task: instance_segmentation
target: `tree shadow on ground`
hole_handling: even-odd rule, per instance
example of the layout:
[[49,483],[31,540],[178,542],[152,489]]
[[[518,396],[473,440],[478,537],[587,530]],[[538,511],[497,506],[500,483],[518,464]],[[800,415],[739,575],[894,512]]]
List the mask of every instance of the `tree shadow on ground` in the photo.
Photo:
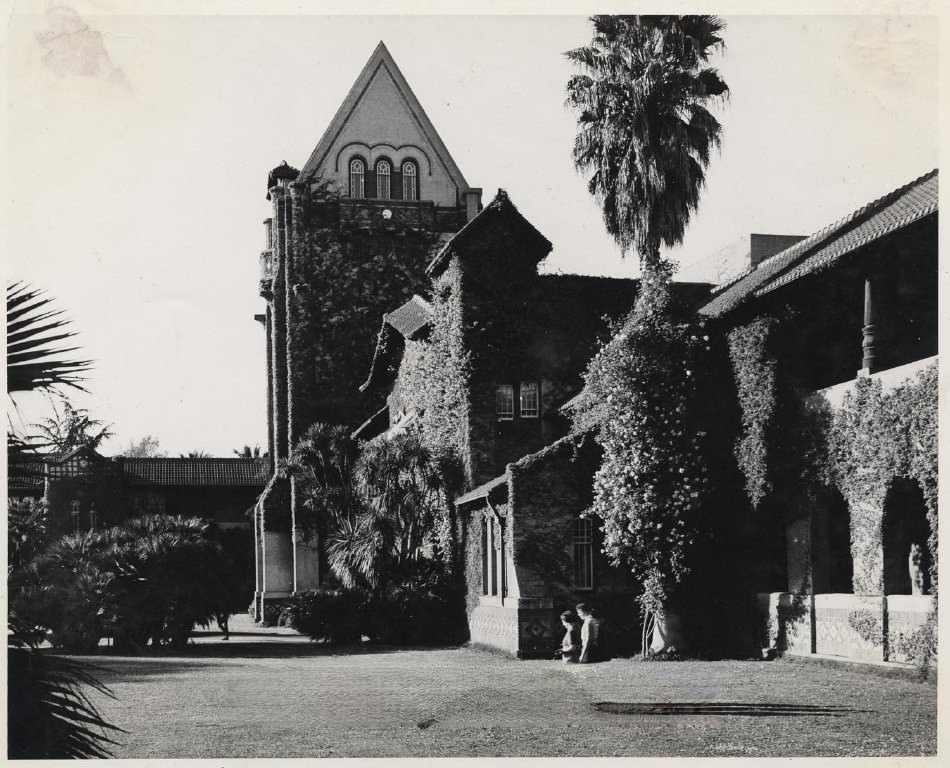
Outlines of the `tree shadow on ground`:
[[183,658],[192,659],[215,658],[276,658],[325,656],[329,657],[386,654],[391,654],[409,651],[433,651],[458,650],[461,646],[390,646],[366,642],[358,644],[337,645],[314,641],[302,638],[278,642],[253,642],[231,641],[191,643],[183,647],[175,648],[166,646],[156,647],[149,646],[138,653],[133,652],[121,653],[108,646],[100,646],[97,650],[86,653],[70,653],[69,656],[104,657],[120,659],[150,659]]
[[848,714],[868,712],[868,710],[819,705],[764,703],[712,702],[678,703],[648,703],[596,702],[591,705],[597,711],[611,714],[632,715],[711,715],[769,717],[811,716],[838,717]]

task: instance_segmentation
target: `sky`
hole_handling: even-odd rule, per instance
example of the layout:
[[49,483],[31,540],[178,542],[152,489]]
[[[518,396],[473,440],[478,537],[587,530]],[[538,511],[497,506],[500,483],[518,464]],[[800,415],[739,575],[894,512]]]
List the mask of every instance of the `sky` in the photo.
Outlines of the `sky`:
[[[600,212],[570,160],[576,120],[563,103],[571,67],[562,53],[590,40],[590,23],[582,16],[427,17],[423,16],[165,16],[97,15],[100,4],[92,1],[11,17],[7,34],[7,206],[5,217],[7,275],[45,288],[72,319],[85,355],[96,360],[84,394],[73,398],[115,431],[101,451],[118,454],[131,441],[152,434],[172,456],[196,449],[224,456],[246,444],[266,445],[264,332],[252,316],[264,310],[258,290],[258,257],[264,243],[266,172],[283,160],[301,168],[379,39],[384,41],[470,184],[483,188],[485,203],[502,187],[522,212],[555,246],[545,270],[635,277],[636,258],[624,259],[603,228]],[[715,253],[753,232],[807,235],[938,165],[938,25],[926,17],[726,17],[726,51],[715,60],[732,94],[717,114],[723,126],[723,146],[710,165],[705,192],[682,245],[672,252],[684,279],[709,279]],[[12,421],[27,424],[46,415],[50,405],[40,396],[19,397]]]

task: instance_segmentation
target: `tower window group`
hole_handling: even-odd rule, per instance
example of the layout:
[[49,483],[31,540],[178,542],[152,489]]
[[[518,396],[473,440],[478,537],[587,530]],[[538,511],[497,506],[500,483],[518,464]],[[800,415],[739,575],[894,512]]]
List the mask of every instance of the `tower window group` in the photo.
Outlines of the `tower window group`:
[[392,163],[386,159],[378,159],[373,169],[368,171],[367,163],[361,158],[353,158],[349,164],[349,197],[353,199],[371,198],[375,199],[415,201],[420,199],[418,163],[412,159],[404,160],[398,169],[394,169]]

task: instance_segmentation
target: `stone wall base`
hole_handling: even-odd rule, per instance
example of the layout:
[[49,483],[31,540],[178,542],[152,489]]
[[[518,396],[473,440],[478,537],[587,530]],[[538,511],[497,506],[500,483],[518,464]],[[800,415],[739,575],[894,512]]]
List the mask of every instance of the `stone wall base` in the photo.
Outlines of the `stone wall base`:
[[758,595],[763,640],[768,646],[788,655],[806,656],[814,654],[867,662],[911,662],[908,652],[908,641],[925,622],[931,607],[932,597],[915,595],[817,594],[768,593]]
[[560,642],[552,598],[533,599],[506,599],[504,604],[479,604],[469,615],[470,641],[473,647],[485,647],[500,650],[522,658],[549,657]]
[[289,592],[283,593],[267,592],[269,593],[260,593],[255,595],[255,604],[257,607],[257,614],[254,618],[257,623],[263,626],[273,626],[277,625],[278,618],[281,612],[290,600],[291,595]]

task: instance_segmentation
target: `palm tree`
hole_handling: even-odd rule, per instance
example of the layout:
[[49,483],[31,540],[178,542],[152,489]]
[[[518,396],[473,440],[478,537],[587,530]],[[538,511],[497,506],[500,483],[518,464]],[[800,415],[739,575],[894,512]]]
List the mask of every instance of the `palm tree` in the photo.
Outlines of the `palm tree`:
[[112,436],[111,426],[91,417],[86,409],[74,407],[66,397],[59,395],[60,406],[51,398],[51,403],[53,415],[31,425],[38,432],[29,439],[35,448],[55,450],[64,453],[79,447],[97,448],[103,441]]
[[76,351],[77,347],[64,347],[62,342],[76,334],[66,329],[70,322],[63,317],[63,311],[52,308],[52,299],[39,290],[30,287],[22,282],[13,282],[7,286],[7,365],[8,393],[55,389],[66,385],[81,389],[82,374],[90,368],[90,361],[69,359],[68,353]]
[[261,450],[259,445],[255,445],[253,448],[249,445],[245,445],[240,449],[234,449],[233,452],[238,458],[261,458]]
[[577,111],[578,130],[572,155],[578,171],[589,174],[588,188],[602,206],[605,225],[625,254],[631,247],[638,252],[643,272],[648,276],[661,266],[660,245],[671,247],[681,242],[690,214],[696,210],[712,148],[719,146],[721,126],[709,110],[712,101],[728,97],[728,88],[714,68],[706,66],[712,53],[724,47],[721,33],[725,24],[716,16],[593,16],[594,36],[590,44],[565,53],[582,71],[569,79],[567,104]]
[[[101,758],[111,756],[107,745],[115,743],[107,734],[120,730],[103,718],[85,692],[88,687],[110,696],[110,691],[94,677],[88,667],[74,661],[38,651],[43,638],[31,620],[17,613],[16,600],[12,600],[8,617],[8,757],[18,759]],[[49,392],[68,386],[82,390],[83,374],[90,368],[90,361],[72,359],[69,354],[77,349],[63,346],[63,341],[73,336],[62,311],[52,308],[51,299],[42,292],[18,281],[7,286],[7,366],[8,394],[43,390]],[[28,456],[34,448],[8,432],[8,461]],[[21,593],[20,605],[28,601],[34,585],[10,583],[11,598]],[[16,562],[16,572],[8,572],[9,582],[30,581],[29,576],[21,578],[33,563]]]

